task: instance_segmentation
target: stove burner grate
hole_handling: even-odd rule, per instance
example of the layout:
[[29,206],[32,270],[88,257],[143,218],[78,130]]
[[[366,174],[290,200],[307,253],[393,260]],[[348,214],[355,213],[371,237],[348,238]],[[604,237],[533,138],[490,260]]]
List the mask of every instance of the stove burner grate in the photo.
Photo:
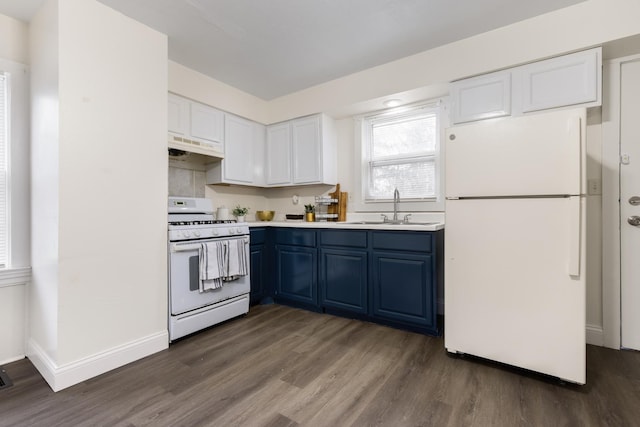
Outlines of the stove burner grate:
[[223,224],[229,224],[236,223],[236,220],[188,220],[186,221],[170,221],[168,225],[177,226],[200,225]]

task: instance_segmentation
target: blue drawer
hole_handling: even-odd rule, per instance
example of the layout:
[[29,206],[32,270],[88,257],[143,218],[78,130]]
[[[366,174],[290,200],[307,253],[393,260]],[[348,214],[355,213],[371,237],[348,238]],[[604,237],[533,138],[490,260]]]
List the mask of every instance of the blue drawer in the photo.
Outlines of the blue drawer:
[[337,246],[359,248],[367,248],[367,231],[343,230],[321,230],[319,233],[320,245],[325,246]]
[[373,249],[397,250],[421,252],[433,252],[433,237],[431,232],[413,232],[407,231],[403,232],[385,231],[372,231],[372,241]]
[[276,244],[280,244],[296,246],[316,247],[316,230],[310,230],[291,228],[277,228],[275,231],[275,240]]

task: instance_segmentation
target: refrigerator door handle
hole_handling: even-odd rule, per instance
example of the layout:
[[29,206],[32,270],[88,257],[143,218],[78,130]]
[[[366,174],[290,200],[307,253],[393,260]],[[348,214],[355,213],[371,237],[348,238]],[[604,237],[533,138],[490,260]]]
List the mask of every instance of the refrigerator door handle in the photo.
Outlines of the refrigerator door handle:
[[568,273],[569,275],[578,277],[580,276],[581,238],[581,196],[571,196],[568,201],[569,205],[569,252]]

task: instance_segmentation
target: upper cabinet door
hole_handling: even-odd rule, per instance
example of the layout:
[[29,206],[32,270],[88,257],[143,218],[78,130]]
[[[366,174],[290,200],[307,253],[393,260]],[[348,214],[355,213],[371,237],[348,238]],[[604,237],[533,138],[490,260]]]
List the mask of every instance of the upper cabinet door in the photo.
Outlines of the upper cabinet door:
[[247,184],[253,184],[254,180],[254,167],[255,161],[254,156],[255,152],[254,147],[254,123],[248,120],[235,116],[227,114],[225,117],[225,159],[223,160],[224,176],[226,181]]
[[190,128],[191,136],[194,140],[212,145],[221,144],[223,140],[224,130],[224,113],[211,107],[199,103],[191,102]]
[[185,136],[188,132],[189,118],[188,120],[189,110],[189,101],[183,98],[170,94],[168,95],[168,132],[176,135]]
[[291,150],[290,127],[289,122],[273,125],[267,127],[266,150],[266,185],[285,185],[291,183]]
[[225,113],[224,159],[218,162],[207,163],[206,180],[207,184],[235,184],[253,186],[264,186],[263,170],[264,166],[264,160],[265,126],[241,117]]
[[322,149],[321,120],[320,115],[291,121],[292,139],[293,184],[298,184],[322,182]]
[[600,49],[594,49],[573,54],[538,62],[521,67],[523,90],[522,111],[529,112],[558,107],[599,102],[600,84],[598,68],[599,63],[598,56]]
[[451,92],[453,103],[452,120],[454,124],[496,117],[506,116],[511,114],[511,73],[507,70],[458,81],[451,84]]
[[451,102],[451,122],[456,124],[503,116],[519,116],[531,112],[571,106],[592,107],[601,105],[602,79],[602,47],[531,63],[493,73],[454,82],[450,84]]

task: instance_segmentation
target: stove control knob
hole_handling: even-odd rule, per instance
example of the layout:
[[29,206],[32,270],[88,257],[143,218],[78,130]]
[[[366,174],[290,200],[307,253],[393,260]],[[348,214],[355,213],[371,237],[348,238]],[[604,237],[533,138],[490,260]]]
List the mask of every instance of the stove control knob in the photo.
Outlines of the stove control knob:
[[200,237],[201,235],[202,234],[198,231],[194,231],[195,238],[196,237]]
[[241,234],[242,232],[242,230],[239,226],[237,229],[236,227],[236,232],[237,234]]
[[191,236],[190,235],[189,231],[183,231],[182,233],[183,237],[187,238]]
[[229,234],[231,235],[235,234],[235,231],[231,226],[228,230]]
[[218,234],[219,234],[217,230],[212,230],[212,236],[218,236]]

